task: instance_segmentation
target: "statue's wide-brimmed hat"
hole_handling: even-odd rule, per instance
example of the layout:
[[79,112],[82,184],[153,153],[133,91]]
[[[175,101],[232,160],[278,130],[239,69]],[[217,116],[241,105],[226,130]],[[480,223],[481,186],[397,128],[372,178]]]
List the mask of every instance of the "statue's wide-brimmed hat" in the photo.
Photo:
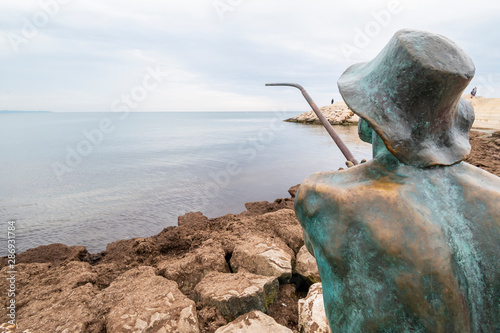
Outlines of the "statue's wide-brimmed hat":
[[351,110],[368,122],[374,131],[381,137],[389,151],[403,163],[419,167],[425,167],[435,165],[450,165],[462,160],[470,153],[469,132],[474,120],[474,112],[470,103],[460,97],[474,75],[475,68],[471,59],[457,44],[443,36],[422,31],[408,30],[399,30],[386,46],[372,61],[353,65],[346,70],[338,81],[339,90],[344,100]]

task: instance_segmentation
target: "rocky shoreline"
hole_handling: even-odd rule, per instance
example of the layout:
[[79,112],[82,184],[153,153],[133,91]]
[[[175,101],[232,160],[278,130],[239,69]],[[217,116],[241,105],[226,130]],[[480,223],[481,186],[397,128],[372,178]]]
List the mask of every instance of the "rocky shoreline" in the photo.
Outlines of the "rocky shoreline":
[[[247,203],[245,212],[209,219],[200,212],[188,213],[178,218],[178,227],[169,227],[153,237],[122,240],[109,244],[104,252],[90,255],[83,246],[68,247],[62,244],[53,244],[32,249],[18,255],[16,259],[16,313],[19,332],[187,332],[236,332],[234,326],[222,327],[244,315],[244,322],[259,327],[263,325],[270,327],[260,332],[298,332],[298,300],[306,296],[309,286],[319,279],[314,259],[305,249],[301,229],[293,210],[293,201],[298,185],[289,190],[290,198],[278,199],[271,203],[266,201]],[[7,328],[7,293],[0,293],[0,301],[3,306],[0,315]],[[3,257],[0,261],[2,276],[8,273],[7,258]],[[1,290],[8,290],[8,281],[2,278],[0,285]]]
[[[293,202],[298,186],[289,189],[290,197],[269,202],[252,202],[245,205],[247,210],[239,214],[229,214],[210,220],[200,212],[188,213],[178,218],[178,227],[168,227],[155,236],[118,241],[109,244],[104,252],[90,255],[83,246],[68,247],[62,244],[55,244],[34,248],[18,255],[16,259],[16,312],[17,328],[7,328],[9,299],[6,292],[0,293],[2,332],[215,332],[220,333],[241,332],[243,327],[250,327],[256,332],[327,332],[325,317],[322,313],[322,291],[315,261],[304,246],[302,231],[293,211]],[[475,132],[471,133],[472,154],[465,160],[500,177],[500,132]],[[0,259],[2,277],[8,276],[7,257]],[[9,290],[9,280],[1,278],[0,290]]]

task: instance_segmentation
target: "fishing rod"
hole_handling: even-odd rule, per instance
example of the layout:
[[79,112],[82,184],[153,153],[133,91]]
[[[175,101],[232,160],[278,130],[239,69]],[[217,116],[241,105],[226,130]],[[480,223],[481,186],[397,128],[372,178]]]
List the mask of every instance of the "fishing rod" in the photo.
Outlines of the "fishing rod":
[[304,97],[312,108],[315,113],[318,117],[320,121],[330,135],[341,151],[347,160],[355,165],[359,164],[350,151],[339,136],[335,131],[332,126],[317,106],[305,89],[301,85],[293,83],[268,83],[264,86],[289,86],[297,88],[301,91]]

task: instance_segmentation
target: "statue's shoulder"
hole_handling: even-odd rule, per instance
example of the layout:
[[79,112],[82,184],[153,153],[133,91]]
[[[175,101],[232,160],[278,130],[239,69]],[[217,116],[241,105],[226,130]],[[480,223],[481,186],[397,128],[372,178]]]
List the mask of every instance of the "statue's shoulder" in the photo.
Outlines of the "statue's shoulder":
[[490,173],[482,169],[465,162],[461,162],[453,167],[453,171],[457,179],[462,183],[464,187],[479,187],[484,190],[491,190],[495,192],[500,196],[500,177]]
[[306,177],[299,187],[299,194],[306,195],[310,195],[314,193],[334,193],[343,192],[348,187],[356,186],[357,178],[353,176],[359,172],[353,172],[354,168],[352,169],[334,171],[318,172]]
[[361,189],[369,191],[372,189],[378,189],[382,184],[401,183],[397,173],[389,171],[381,164],[377,161],[372,160],[366,163],[361,164],[351,168],[337,171],[318,172],[309,176],[301,183],[298,195],[309,196],[317,193],[326,194],[333,196],[343,196],[352,192],[357,192]]
[[[358,195],[371,183],[370,175],[371,169],[368,164],[359,165],[345,170],[321,172],[315,173],[307,177],[301,184],[297,193],[295,203],[296,210],[302,211],[307,215],[313,215],[327,206],[326,212],[336,207],[340,210],[346,210],[357,205],[362,201],[363,196]],[[339,204],[331,206],[335,203]]]
[[[488,227],[495,225],[499,233],[497,234],[500,238],[500,207],[498,203],[500,202],[500,177],[492,174],[484,170],[464,162],[460,162],[453,170],[456,183],[458,184],[463,194],[464,204],[468,213],[474,216],[474,219],[479,225],[488,220]],[[483,219],[479,217],[484,215]]]

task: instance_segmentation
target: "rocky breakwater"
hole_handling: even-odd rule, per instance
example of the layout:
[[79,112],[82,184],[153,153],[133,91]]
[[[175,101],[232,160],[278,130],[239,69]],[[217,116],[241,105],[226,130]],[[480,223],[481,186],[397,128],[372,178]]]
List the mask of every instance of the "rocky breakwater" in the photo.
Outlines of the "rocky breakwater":
[[[169,227],[153,237],[122,240],[109,244],[104,252],[90,255],[83,246],[70,247],[60,244],[54,244],[29,250],[17,256],[16,271],[16,328],[7,326],[7,293],[0,293],[2,326],[0,332],[84,332],[88,333],[121,332],[178,333],[211,332],[326,332],[323,310],[319,303],[321,288],[316,287],[307,298],[310,285],[319,281],[316,264],[305,248],[301,229],[293,210],[293,200],[298,186],[290,188],[291,197],[270,202],[246,203],[247,210],[238,215],[230,214],[210,220],[199,212],[186,214],[178,218],[178,227]],[[5,277],[9,268],[6,257],[0,259],[1,275]],[[8,280],[0,279],[0,290],[8,290]]]
[[[352,112],[347,106],[344,102],[337,102],[330,105],[321,107],[319,109],[325,116],[329,122],[333,125],[348,125],[355,124],[359,121],[359,117]],[[321,124],[318,118],[315,113],[311,110],[295,117],[284,120],[287,122],[292,122],[310,124]]]

